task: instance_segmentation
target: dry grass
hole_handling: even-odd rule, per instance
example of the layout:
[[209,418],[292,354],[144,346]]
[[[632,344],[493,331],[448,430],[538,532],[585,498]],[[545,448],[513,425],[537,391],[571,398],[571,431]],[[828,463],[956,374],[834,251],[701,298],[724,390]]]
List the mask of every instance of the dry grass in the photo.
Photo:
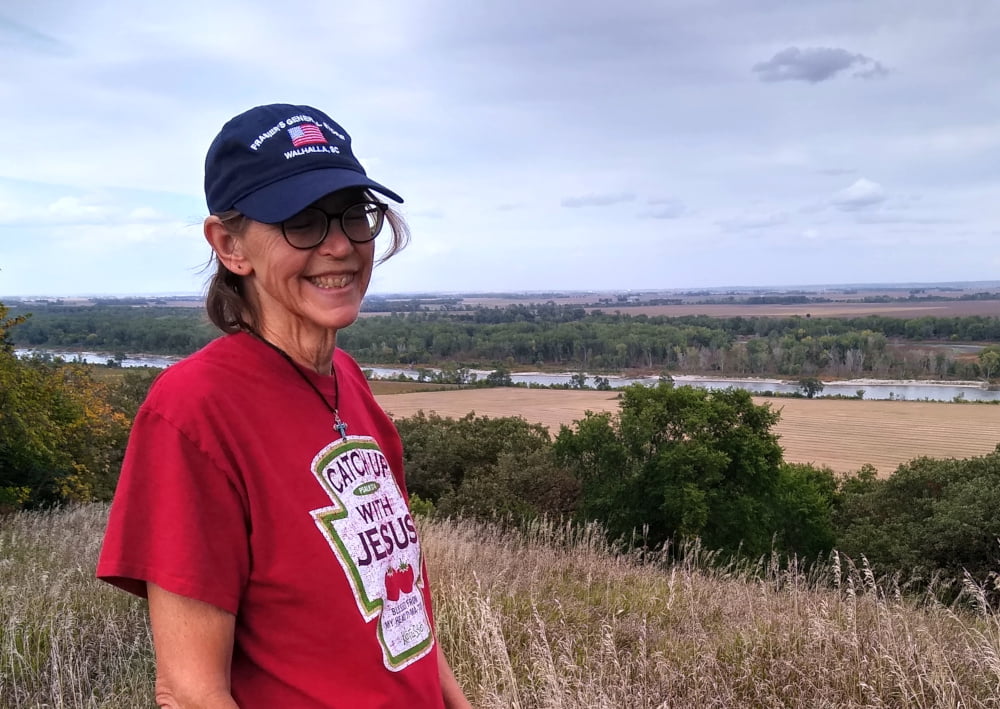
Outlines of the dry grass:
[[101,707],[128,708],[151,705],[152,660],[144,604],[94,579],[94,570],[105,523],[106,505],[76,507],[53,513],[24,513],[0,518],[0,709]]
[[398,381],[374,379],[368,382],[373,392],[377,395],[384,395],[414,393],[423,393],[447,391],[457,389],[457,385],[421,382]]
[[[1000,440],[1000,406],[928,402],[775,398],[757,397],[756,403],[769,402],[783,414],[776,428],[788,461],[826,465],[841,473],[856,471],[865,463],[872,463],[884,476],[892,473],[899,464],[919,456],[964,458],[991,453]],[[544,424],[554,435],[562,424],[570,425],[587,411],[618,411],[617,392],[496,388],[378,396],[379,403],[395,417],[408,417],[421,410],[459,418],[469,412],[492,417],[520,415],[530,422]]]
[[995,614],[983,605],[980,616],[963,616],[941,606],[919,609],[880,589],[870,574],[838,560],[818,573],[782,570],[765,560],[755,567],[708,570],[705,555],[690,552],[686,562],[669,567],[612,552],[595,531],[541,525],[528,535],[451,522],[423,523],[430,568],[435,571],[437,606],[446,649],[466,687],[484,707],[558,708],[687,707],[986,707],[1000,704],[1000,625]]
[[[782,570],[764,560],[755,567],[709,570],[705,555],[692,550],[684,562],[667,568],[656,559],[616,553],[596,530],[541,524],[525,533],[463,522],[423,520],[420,525],[434,583],[439,634],[457,674],[478,708],[824,707],[1000,707],[1000,621],[973,588],[976,611],[962,612],[931,605],[918,608],[879,588],[870,574],[837,560],[816,573]],[[134,707],[150,705],[153,670],[143,604],[92,579],[107,507],[96,505],[48,513],[23,513],[0,520],[0,707]]]

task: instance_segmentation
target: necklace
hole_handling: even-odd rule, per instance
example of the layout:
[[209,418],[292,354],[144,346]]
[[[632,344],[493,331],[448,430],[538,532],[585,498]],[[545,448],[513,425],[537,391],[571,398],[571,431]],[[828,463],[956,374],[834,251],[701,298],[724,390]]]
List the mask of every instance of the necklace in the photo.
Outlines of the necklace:
[[331,370],[333,374],[334,386],[334,402],[332,406],[316,386],[295,361],[285,351],[266,339],[258,333],[251,330],[251,334],[283,357],[310,388],[315,392],[317,396],[332,415],[334,420],[333,428],[340,436],[342,440],[347,440],[347,430],[348,426],[340,417],[338,408],[339,404],[339,383],[333,363],[331,361]]

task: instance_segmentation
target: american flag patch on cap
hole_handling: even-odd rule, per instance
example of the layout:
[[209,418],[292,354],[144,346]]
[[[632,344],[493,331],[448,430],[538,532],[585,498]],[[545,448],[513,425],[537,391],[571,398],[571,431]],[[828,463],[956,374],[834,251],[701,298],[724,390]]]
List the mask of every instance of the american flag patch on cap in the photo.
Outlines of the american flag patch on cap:
[[319,126],[311,123],[305,123],[291,128],[287,131],[292,141],[293,146],[297,147],[305,145],[316,144],[327,144],[328,142]]

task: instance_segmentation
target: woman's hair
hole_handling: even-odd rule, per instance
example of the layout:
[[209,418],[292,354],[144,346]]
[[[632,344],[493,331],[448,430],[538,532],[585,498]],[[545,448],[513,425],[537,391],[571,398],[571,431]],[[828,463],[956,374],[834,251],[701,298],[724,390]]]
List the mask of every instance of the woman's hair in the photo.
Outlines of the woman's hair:
[[[211,268],[214,261],[215,270],[206,287],[206,308],[208,316],[212,323],[225,333],[230,334],[244,330],[256,331],[259,323],[245,288],[244,277],[227,269],[214,252],[207,266]],[[407,224],[398,212],[390,207],[386,210],[385,219],[392,233],[392,239],[386,251],[375,260],[377,266],[403,249],[409,243],[410,233]],[[215,214],[230,234],[239,236],[244,232],[250,220],[235,209]]]

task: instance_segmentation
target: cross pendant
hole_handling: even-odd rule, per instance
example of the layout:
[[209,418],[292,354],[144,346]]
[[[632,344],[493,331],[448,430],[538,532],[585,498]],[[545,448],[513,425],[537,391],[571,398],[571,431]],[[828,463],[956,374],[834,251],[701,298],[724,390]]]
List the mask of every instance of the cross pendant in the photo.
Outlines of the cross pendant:
[[335,421],[333,428],[338,432],[342,440],[347,440],[346,429],[347,431],[348,425],[342,421],[339,415],[339,412],[335,411],[334,413]]

